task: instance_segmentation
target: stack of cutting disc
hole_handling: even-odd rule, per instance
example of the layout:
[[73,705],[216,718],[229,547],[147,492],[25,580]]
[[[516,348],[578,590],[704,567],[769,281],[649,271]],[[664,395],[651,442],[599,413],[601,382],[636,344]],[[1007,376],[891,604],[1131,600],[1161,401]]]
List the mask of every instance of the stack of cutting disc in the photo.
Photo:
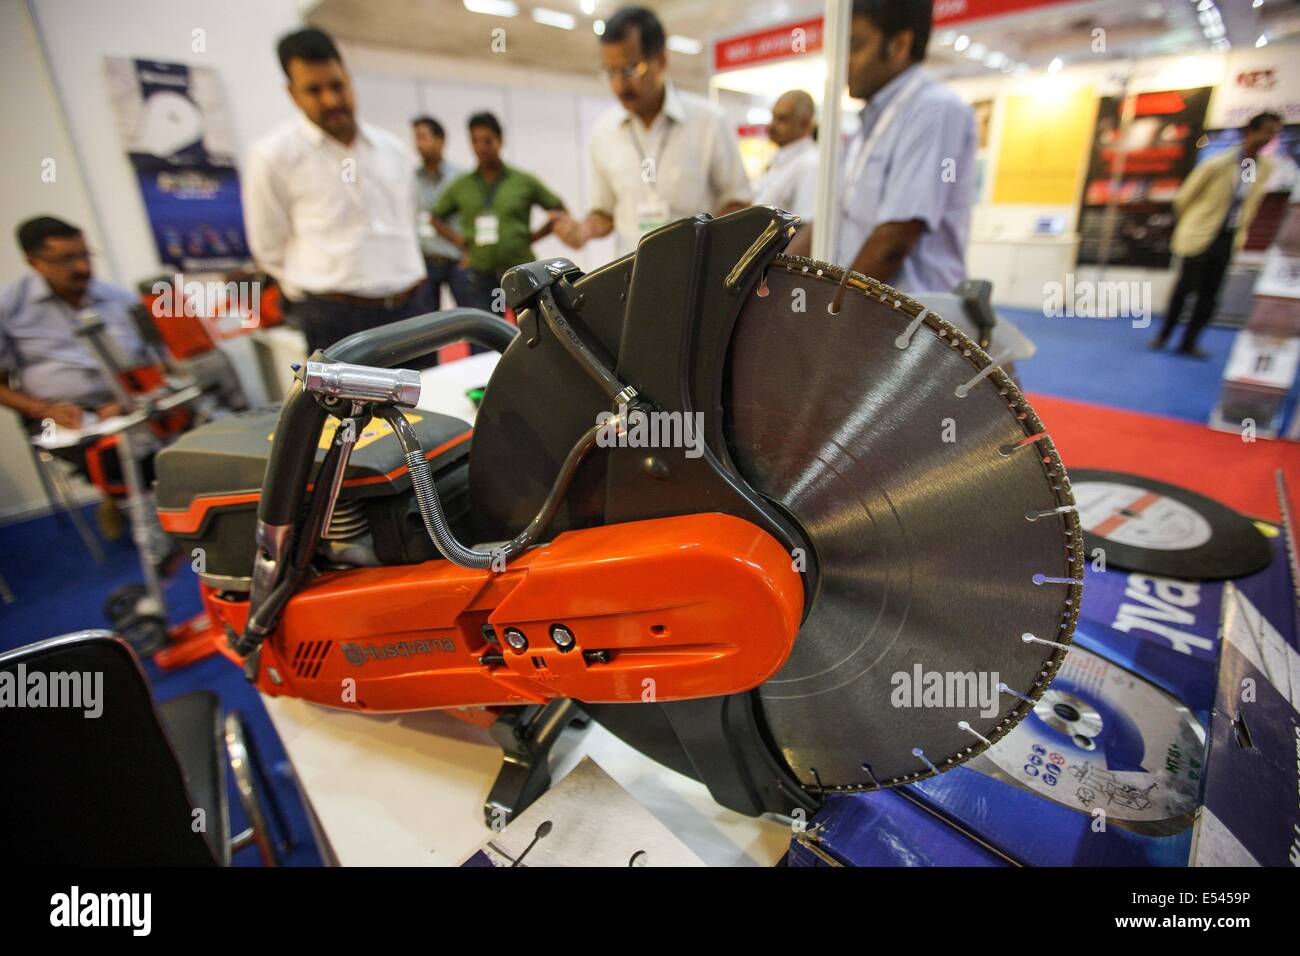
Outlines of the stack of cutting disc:
[[1075,645],[1055,679],[1023,724],[969,764],[971,768],[1095,817],[1101,810],[1111,822],[1134,832],[1157,836],[1179,832],[1191,823],[1197,800],[1205,743],[1205,732],[1189,709],[1159,687],[1096,654]]
[[1216,501],[1186,489],[1136,475],[1099,470],[1071,469],[1071,478],[1088,555],[1103,550],[1106,564],[1132,571],[1190,580],[1220,580],[1240,577],[1263,569],[1272,558],[1268,541],[1251,520]]
[[[1123,829],[1150,836],[1172,835],[1190,826],[1197,802],[1206,733],[1190,710],[1163,689],[1102,656],[1074,646],[1052,684],[1019,727],[972,762],[971,768],[1095,817],[1101,813]],[[1186,489],[1133,474],[1072,468],[1072,484],[1088,557],[1097,558],[1099,548],[1108,566],[1126,571],[1187,580],[1216,580],[1241,577],[1263,569],[1272,557],[1268,541],[1251,520],[1216,501]]]

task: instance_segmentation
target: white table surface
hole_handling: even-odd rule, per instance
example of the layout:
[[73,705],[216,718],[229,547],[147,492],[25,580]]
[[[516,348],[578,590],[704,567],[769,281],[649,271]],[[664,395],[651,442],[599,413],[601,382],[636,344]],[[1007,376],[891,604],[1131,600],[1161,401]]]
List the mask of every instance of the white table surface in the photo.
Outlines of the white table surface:
[[421,397],[416,408],[454,416],[472,423],[477,409],[465,394],[470,389],[486,385],[500,357],[498,353],[489,351],[427,369],[421,372]]
[[[265,698],[266,705],[324,832],[341,865],[458,866],[493,835],[485,823],[483,806],[500,767],[501,753],[484,730],[436,711],[384,716],[350,713],[291,698]],[[552,780],[558,781],[587,754],[706,863],[713,865],[772,865],[785,853],[791,836],[789,827],[769,819],[746,817],[716,805],[702,784],[660,766],[593,722],[584,730],[567,730],[552,750]]]
[[[492,836],[484,821],[483,805],[501,765],[501,753],[485,731],[437,711],[385,716],[365,715],[331,709],[297,699],[266,697],[265,702],[308,798],[341,865],[459,865]],[[787,851],[790,827],[769,819],[747,817],[716,805],[702,784],[657,764],[593,722],[584,730],[567,730],[551,752],[552,779],[557,782],[586,755],[591,758],[709,865],[772,865]],[[420,408],[473,420],[474,410],[464,391],[485,384],[499,356],[486,352],[423,372]]]

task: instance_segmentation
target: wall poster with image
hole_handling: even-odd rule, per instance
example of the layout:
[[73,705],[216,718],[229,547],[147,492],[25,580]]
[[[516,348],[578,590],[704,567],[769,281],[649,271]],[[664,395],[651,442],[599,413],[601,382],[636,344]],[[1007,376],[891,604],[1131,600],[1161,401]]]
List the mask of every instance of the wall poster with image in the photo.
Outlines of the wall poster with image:
[[245,266],[250,258],[245,235],[231,120],[216,71],[206,67],[105,56],[107,88],[121,139],[137,178],[161,263],[184,272],[227,271]]

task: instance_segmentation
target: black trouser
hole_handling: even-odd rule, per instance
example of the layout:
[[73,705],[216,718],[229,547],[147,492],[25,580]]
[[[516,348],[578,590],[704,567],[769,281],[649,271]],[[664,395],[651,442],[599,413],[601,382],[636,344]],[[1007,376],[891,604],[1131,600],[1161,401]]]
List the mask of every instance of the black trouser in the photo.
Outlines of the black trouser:
[[290,312],[307,339],[307,354],[323,349],[352,334],[430,311],[434,308],[427,300],[428,282],[424,282],[403,300],[387,307],[382,301],[369,304],[336,301],[309,294],[293,302]]
[[1191,317],[1183,334],[1180,351],[1192,351],[1201,331],[1214,315],[1222,282],[1232,258],[1235,231],[1224,228],[1201,254],[1183,259],[1180,275],[1170,300],[1164,324],[1158,339],[1161,343],[1169,338],[1181,315],[1188,294],[1195,292],[1196,299]]
[[[453,289],[458,305],[463,307],[478,308],[501,316],[494,306],[498,302],[497,290],[500,286],[499,276],[495,272],[464,267],[459,269],[453,283]],[[471,342],[470,354],[478,354],[488,350]]]
[[429,292],[430,308],[435,311],[441,309],[441,292],[444,285],[448,288],[458,305],[465,305],[460,300],[461,291],[456,280],[458,265],[457,260],[440,256],[425,256],[426,270],[430,287]]

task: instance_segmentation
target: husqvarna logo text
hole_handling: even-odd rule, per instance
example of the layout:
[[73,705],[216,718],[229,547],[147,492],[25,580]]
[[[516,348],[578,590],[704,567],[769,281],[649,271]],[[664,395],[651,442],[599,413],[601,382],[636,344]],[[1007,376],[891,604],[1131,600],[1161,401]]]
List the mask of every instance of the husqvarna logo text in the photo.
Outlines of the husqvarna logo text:
[[369,644],[363,645],[347,643],[342,644],[341,648],[346,660],[352,665],[361,666],[370,661],[442,652],[453,652],[456,644],[450,639],[436,639],[398,642],[389,644]]

